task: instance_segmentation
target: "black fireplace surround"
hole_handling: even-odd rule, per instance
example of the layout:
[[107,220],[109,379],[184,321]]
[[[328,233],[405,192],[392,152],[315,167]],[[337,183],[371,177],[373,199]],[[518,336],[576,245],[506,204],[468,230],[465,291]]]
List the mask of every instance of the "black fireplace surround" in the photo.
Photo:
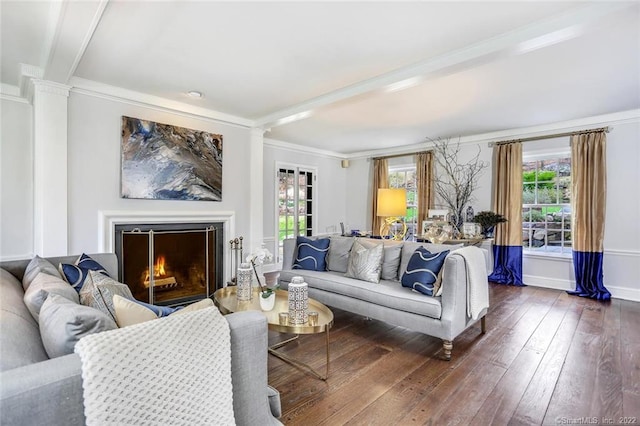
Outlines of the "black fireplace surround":
[[223,254],[224,246],[223,223],[165,223],[115,224],[115,250],[119,265],[119,281],[128,284],[134,297],[138,300],[158,305],[175,306],[212,296],[215,290],[223,286]]

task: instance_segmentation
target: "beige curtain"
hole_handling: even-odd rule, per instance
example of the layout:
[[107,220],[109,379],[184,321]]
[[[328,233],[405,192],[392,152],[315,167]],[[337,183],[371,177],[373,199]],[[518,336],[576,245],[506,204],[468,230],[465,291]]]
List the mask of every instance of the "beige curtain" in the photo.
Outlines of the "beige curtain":
[[429,151],[429,152],[418,153],[416,156],[416,168],[417,190],[417,205],[418,211],[417,224],[418,228],[415,233],[419,235],[422,231],[422,223],[428,216],[428,209],[432,207],[434,198],[433,183],[433,173],[434,163],[433,152]]
[[571,139],[572,167],[572,185],[573,227],[573,250],[584,252],[603,252],[603,246],[606,199],[606,134],[602,132],[573,135]]
[[494,152],[494,211],[506,218],[507,222],[496,226],[495,239],[495,244],[503,246],[522,246],[522,193],[523,189],[522,178],[522,145],[519,141],[514,143],[496,145]]
[[523,286],[522,268],[522,146],[520,142],[497,145],[494,149],[494,202],[493,206],[495,212],[504,216],[508,222],[498,224],[495,229],[495,243],[493,248],[494,256],[494,269],[488,280],[494,282],[509,285]]
[[386,159],[375,159],[373,162],[373,171],[372,194],[372,235],[378,235],[383,219],[377,216],[377,190],[380,188],[388,188],[389,185],[388,180],[388,163]]

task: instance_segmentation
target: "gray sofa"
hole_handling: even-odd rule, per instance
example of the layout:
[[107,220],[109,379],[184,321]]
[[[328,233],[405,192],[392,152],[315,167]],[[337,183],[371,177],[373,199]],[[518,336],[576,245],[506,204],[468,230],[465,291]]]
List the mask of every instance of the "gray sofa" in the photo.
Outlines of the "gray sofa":
[[[29,260],[0,262],[0,425],[85,425],[82,391],[81,362],[76,353],[49,359],[43,346],[38,325],[23,302],[24,293],[21,281]],[[243,312],[225,316],[230,325],[234,416],[238,425],[258,425],[281,424],[277,419],[280,415],[280,403],[279,394],[267,385],[267,341],[268,335],[266,318],[258,312]],[[110,275],[117,277],[117,260],[115,254],[94,254],[90,256],[104,266]],[[78,255],[47,259],[54,265],[74,262]]]
[[[447,256],[442,271],[442,295],[437,297],[426,296],[406,287],[402,287],[399,281],[411,255],[417,247],[423,246],[433,253],[460,248],[463,245],[441,245],[425,243],[385,241],[385,250],[382,271],[390,261],[386,246],[396,244],[402,244],[400,261],[395,263],[397,270],[396,279],[383,279],[377,284],[346,277],[344,272],[332,270],[318,271],[292,269],[297,252],[296,239],[285,239],[283,249],[283,264],[279,279],[280,286],[286,290],[293,276],[302,276],[308,285],[308,296],[329,306],[417,331],[443,340],[443,358],[449,360],[453,346],[452,341],[461,333],[476,322],[467,315],[467,272],[465,261],[459,256]],[[331,267],[331,259],[334,263],[345,262],[349,255],[348,244],[344,244],[344,240],[351,237],[332,237],[327,258],[329,269],[342,269]],[[485,333],[485,320],[486,308],[480,315],[482,332]]]

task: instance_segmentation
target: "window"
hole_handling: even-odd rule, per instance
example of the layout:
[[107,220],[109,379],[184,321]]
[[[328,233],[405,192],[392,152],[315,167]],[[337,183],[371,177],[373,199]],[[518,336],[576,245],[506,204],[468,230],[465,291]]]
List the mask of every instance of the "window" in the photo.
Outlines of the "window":
[[407,212],[404,219],[407,227],[407,233],[405,237],[406,240],[414,240],[417,233],[417,214],[416,171],[415,166],[411,166],[407,167],[399,167],[389,168],[389,174],[388,176],[390,188],[403,188],[406,190],[407,200]]
[[316,173],[314,169],[292,166],[278,167],[277,179],[278,183],[277,201],[278,235],[278,259],[282,258],[283,239],[299,236],[313,236],[313,219]]
[[571,231],[571,161],[569,153],[528,160],[526,156],[523,160],[523,209],[522,213],[523,227],[523,248],[525,252],[536,253],[553,253],[566,254],[571,253],[572,238]]

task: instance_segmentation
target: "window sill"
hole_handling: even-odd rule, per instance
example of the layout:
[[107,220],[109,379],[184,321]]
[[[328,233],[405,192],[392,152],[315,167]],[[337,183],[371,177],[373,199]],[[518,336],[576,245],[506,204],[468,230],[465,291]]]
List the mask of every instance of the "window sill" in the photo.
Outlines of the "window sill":
[[572,253],[564,253],[542,252],[523,251],[523,257],[549,260],[565,262],[572,262]]

